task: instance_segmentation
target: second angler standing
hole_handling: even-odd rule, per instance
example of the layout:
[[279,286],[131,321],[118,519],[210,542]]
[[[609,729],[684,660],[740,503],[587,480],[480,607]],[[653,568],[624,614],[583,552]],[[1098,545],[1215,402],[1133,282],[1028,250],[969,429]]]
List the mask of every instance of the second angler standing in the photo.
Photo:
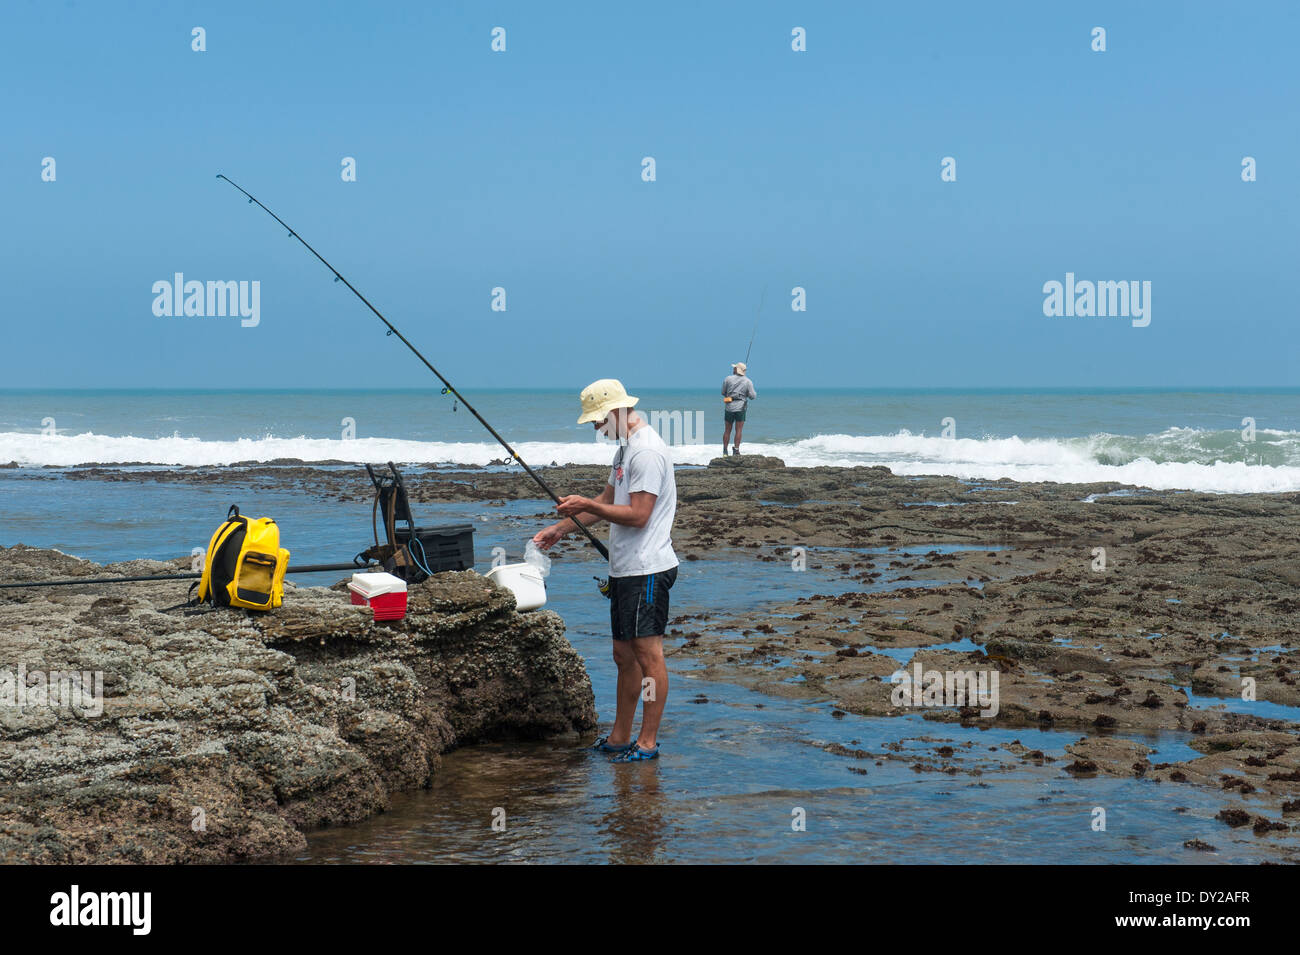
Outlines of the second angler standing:
[[732,373],[723,380],[721,391],[724,401],[724,431],[722,452],[723,456],[727,456],[727,447],[733,426],[735,427],[735,440],[732,455],[739,455],[748,401],[757,397],[752,381],[747,376],[747,366],[743,361],[732,365]]

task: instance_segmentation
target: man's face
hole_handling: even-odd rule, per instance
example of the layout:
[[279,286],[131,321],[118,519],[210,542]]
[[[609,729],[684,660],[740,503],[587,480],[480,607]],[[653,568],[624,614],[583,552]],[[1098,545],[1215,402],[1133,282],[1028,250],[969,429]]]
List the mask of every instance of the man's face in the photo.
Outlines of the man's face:
[[593,427],[599,432],[603,434],[610,439],[616,439],[620,436],[621,422],[621,414],[624,409],[615,409],[608,414],[603,421],[593,422]]

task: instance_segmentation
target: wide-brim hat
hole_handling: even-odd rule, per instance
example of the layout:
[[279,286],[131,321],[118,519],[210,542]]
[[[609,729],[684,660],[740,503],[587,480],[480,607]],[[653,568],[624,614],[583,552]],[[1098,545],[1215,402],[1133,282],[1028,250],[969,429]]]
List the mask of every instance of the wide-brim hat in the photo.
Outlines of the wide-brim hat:
[[620,408],[629,408],[635,406],[640,399],[629,395],[621,382],[615,379],[602,379],[594,382],[585,388],[580,395],[583,412],[576,423],[580,424],[603,421],[611,411]]

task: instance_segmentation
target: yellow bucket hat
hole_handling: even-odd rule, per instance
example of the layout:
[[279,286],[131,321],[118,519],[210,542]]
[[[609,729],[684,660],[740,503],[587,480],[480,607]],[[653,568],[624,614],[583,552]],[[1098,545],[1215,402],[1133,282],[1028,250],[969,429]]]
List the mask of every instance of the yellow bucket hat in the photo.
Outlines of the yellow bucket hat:
[[582,424],[604,420],[612,410],[619,408],[629,408],[635,406],[639,399],[628,395],[622,383],[615,379],[602,379],[592,383],[581,392],[580,396],[583,412],[577,423]]

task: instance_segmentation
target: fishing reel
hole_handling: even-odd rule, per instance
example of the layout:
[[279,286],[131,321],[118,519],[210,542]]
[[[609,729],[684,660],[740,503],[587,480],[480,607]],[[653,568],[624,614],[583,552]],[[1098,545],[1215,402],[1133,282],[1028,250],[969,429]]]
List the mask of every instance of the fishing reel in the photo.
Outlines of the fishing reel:
[[593,579],[597,581],[598,589],[602,595],[608,599],[611,599],[612,587],[609,578],[602,578],[593,575]]

